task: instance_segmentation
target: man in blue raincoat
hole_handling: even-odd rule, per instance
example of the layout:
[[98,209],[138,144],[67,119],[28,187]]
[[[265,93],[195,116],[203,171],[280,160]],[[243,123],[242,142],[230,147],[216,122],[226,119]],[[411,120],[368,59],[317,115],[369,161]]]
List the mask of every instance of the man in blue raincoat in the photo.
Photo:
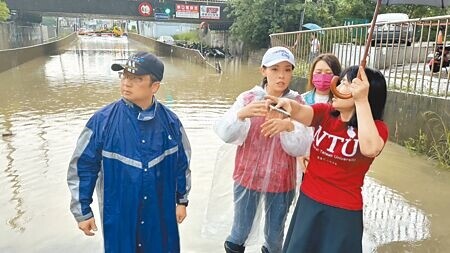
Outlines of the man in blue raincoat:
[[91,206],[94,187],[97,191],[103,229],[105,252],[132,253],[138,252],[153,253],[180,253],[178,226],[186,216],[186,209],[190,187],[190,145],[181,122],[175,114],[154,97],[160,86],[164,71],[164,65],[156,56],[145,52],[138,52],[130,57],[126,64],[112,64],[111,69],[118,72],[121,79],[121,99],[99,110],[91,117],[80,136],[68,169],[68,183],[72,196],[70,208],[81,230],[88,236],[92,236],[97,229]]

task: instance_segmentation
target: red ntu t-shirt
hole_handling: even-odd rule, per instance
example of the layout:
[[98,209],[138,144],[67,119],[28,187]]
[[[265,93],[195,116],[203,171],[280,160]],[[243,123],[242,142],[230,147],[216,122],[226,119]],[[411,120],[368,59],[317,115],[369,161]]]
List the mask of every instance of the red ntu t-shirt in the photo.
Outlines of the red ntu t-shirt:
[[[310,161],[302,184],[301,189],[304,194],[320,203],[349,210],[362,210],[363,205],[362,200],[361,189],[365,175],[369,168],[374,158],[365,157],[360,153],[357,129],[350,127],[338,117],[334,117],[329,113],[333,110],[330,104],[316,104],[312,105],[314,114],[311,126],[315,128],[313,142],[311,146],[310,157]],[[388,137],[388,129],[386,125],[383,121],[376,120],[375,122],[378,132],[382,139],[386,142]]]

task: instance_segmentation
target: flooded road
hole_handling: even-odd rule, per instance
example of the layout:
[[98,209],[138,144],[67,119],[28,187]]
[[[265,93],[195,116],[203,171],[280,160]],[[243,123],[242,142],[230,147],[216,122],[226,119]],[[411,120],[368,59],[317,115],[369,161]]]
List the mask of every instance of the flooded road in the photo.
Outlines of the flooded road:
[[[33,252],[102,252],[101,233],[93,237],[86,237],[78,229],[69,209],[70,196],[66,182],[67,167],[78,137],[88,118],[99,108],[119,98],[119,79],[117,74],[109,69],[114,60],[127,58],[130,52],[138,50],[150,50],[143,45],[128,41],[124,38],[84,37],[62,54],[33,60],[8,71],[0,73],[0,133],[11,133],[0,138],[0,253]],[[365,219],[364,252],[450,252],[450,219],[446,218],[450,205],[450,173],[433,168],[433,164],[420,157],[412,157],[400,146],[389,143],[379,159],[375,161],[365,185],[364,192],[366,206]],[[212,124],[231,104],[239,93],[252,87],[261,80],[257,65],[248,65],[237,60],[223,61],[224,74],[218,74],[211,70],[176,58],[163,58],[166,68],[163,82],[157,96],[177,113],[185,127],[191,143],[193,153],[191,166],[192,174],[192,188],[187,218],[180,227],[183,253],[223,252],[222,245],[228,231],[220,231],[223,239],[202,238],[201,234],[217,153],[222,144],[212,131]],[[249,252],[259,252],[259,246],[249,247]],[[98,215],[98,208],[93,204],[94,212]]]

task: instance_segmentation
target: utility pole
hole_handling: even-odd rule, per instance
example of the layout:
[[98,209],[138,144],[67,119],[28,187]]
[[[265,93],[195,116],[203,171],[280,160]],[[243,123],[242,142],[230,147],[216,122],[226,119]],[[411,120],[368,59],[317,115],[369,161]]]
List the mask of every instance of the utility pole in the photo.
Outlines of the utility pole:
[[301,31],[303,26],[304,21],[304,17],[306,9],[306,4],[307,0],[305,0],[303,7],[303,9],[301,13],[299,27],[299,31]]
[[304,7],[301,13],[299,27],[299,31],[300,31],[302,30],[302,26],[304,21],[305,7]]

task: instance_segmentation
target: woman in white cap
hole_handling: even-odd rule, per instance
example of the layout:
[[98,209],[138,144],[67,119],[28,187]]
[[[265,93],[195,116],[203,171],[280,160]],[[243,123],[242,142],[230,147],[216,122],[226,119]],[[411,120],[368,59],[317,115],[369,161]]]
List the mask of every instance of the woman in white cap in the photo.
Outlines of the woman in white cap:
[[[233,105],[215,125],[215,131],[224,142],[238,145],[235,160],[235,166],[233,174],[234,186],[234,217],[231,232],[225,242],[225,249],[227,253],[244,252],[247,241],[253,229],[258,227],[258,214],[261,210],[264,215],[264,236],[265,241],[261,252],[281,253],[286,217],[295,195],[296,177],[296,156],[304,155],[313,138],[303,125],[284,120],[284,114],[273,110],[268,110],[265,105],[264,96],[268,95],[293,99],[304,104],[302,97],[296,91],[291,91],[288,87],[290,83],[295,65],[294,55],[287,48],[281,47],[273,47],[266,52],[262,60],[261,71],[264,78],[261,84],[239,95]],[[267,119],[274,119],[280,121],[280,126],[289,130],[268,138],[261,134],[261,126]]]

